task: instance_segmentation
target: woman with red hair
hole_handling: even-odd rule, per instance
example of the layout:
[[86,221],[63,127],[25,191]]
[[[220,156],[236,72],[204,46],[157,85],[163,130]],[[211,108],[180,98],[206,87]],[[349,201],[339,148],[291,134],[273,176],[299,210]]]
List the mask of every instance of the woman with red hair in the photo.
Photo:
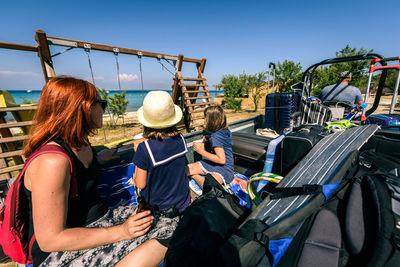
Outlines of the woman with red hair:
[[[168,233],[169,226],[157,224],[157,228],[149,231],[153,218],[148,211],[136,213],[135,207],[125,206],[110,211],[103,205],[97,193],[97,180],[100,174],[99,161],[112,157],[112,150],[97,156],[87,139],[97,128],[101,128],[103,115],[107,102],[101,99],[94,85],[86,81],[70,77],[60,76],[51,79],[43,88],[33,126],[23,152],[26,157],[37,151],[45,152],[31,160],[24,175],[25,194],[28,200],[30,213],[29,238],[35,235],[36,240],[32,248],[33,266],[108,266],[117,264],[117,266],[157,266],[163,259],[166,249],[153,238],[168,238],[172,233]],[[68,154],[75,173],[72,178],[69,158],[64,155],[44,150],[48,145],[59,146]]]

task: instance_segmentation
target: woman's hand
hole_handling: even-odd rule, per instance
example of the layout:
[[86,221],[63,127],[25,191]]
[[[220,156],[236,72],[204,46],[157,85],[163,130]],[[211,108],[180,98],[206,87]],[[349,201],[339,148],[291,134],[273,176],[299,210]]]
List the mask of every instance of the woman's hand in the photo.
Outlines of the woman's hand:
[[111,149],[107,149],[101,150],[101,151],[97,153],[97,158],[99,162],[106,162],[120,157],[119,155],[115,155],[115,154],[117,151],[116,147]]
[[146,211],[138,213],[135,211],[121,226],[122,231],[124,236],[124,239],[130,239],[144,235],[150,228],[154,218],[153,216],[150,216],[151,211]]

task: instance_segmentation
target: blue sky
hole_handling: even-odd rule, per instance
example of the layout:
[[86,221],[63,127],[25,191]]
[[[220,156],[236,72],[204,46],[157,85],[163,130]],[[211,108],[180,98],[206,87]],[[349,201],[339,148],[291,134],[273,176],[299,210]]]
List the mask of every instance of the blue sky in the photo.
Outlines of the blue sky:
[[[33,1],[21,0],[19,1],[2,1],[0,21],[0,41],[35,45],[34,36],[36,28],[44,30],[47,35],[149,51],[177,55],[181,53],[186,57],[207,59],[205,73],[209,86],[219,83],[223,74],[238,74],[244,72],[252,74],[266,70],[269,62],[289,60],[301,63],[304,69],[316,62],[335,56],[335,52],[348,44],[352,47],[370,49],[387,57],[400,55],[400,35],[398,14],[400,10],[400,0],[377,1],[365,0],[342,1],[314,0],[294,1],[290,0],[272,1],[210,1],[206,0],[200,1],[125,1],[121,0],[107,1],[55,1]],[[0,49],[0,89],[41,89],[44,82],[39,60],[35,53]],[[86,55],[82,49],[75,49],[54,58],[55,73],[71,75],[90,80],[90,74]],[[96,84],[107,89],[117,89],[115,61],[112,53],[93,51],[91,54]],[[172,75],[162,69],[155,59],[143,58],[143,80],[145,89],[170,89],[172,84]],[[123,89],[141,89],[138,59],[134,56],[120,55],[120,73],[125,74],[121,84]],[[184,64],[183,70],[185,76],[194,76],[195,70],[191,64]],[[50,48],[53,54],[63,49],[55,46]]]

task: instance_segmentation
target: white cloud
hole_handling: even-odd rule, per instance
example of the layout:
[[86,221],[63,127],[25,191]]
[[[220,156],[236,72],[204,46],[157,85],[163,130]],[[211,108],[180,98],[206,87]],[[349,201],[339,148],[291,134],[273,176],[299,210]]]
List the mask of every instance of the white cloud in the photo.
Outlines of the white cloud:
[[119,74],[119,77],[121,81],[130,81],[137,80],[138,78],[137,74],[133,74],[121,73],[123,74]]
[[0,74],[1,76],[10,77],[20,76],[27,77],[37,77],[42,76],[42,74],[31,72],[21,72],[5,70],[0,70]]

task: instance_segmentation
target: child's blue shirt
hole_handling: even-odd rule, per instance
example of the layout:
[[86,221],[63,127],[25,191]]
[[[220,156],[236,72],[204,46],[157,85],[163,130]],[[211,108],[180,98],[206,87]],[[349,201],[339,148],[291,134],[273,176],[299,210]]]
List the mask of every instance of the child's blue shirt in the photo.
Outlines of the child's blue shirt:
[[185,171],[186,161],[185,155],[187,151],[186,143],[182,134],[178,136],[161,140],[148,140],[139,144],[133,159],[133,163],[140,168],[147,171],[147,182],[146,186],[140,193],[149,204],[161,211],[166,210],[174,206],[181,212],[190,204],[190,192],[188,183],[189,181]]

